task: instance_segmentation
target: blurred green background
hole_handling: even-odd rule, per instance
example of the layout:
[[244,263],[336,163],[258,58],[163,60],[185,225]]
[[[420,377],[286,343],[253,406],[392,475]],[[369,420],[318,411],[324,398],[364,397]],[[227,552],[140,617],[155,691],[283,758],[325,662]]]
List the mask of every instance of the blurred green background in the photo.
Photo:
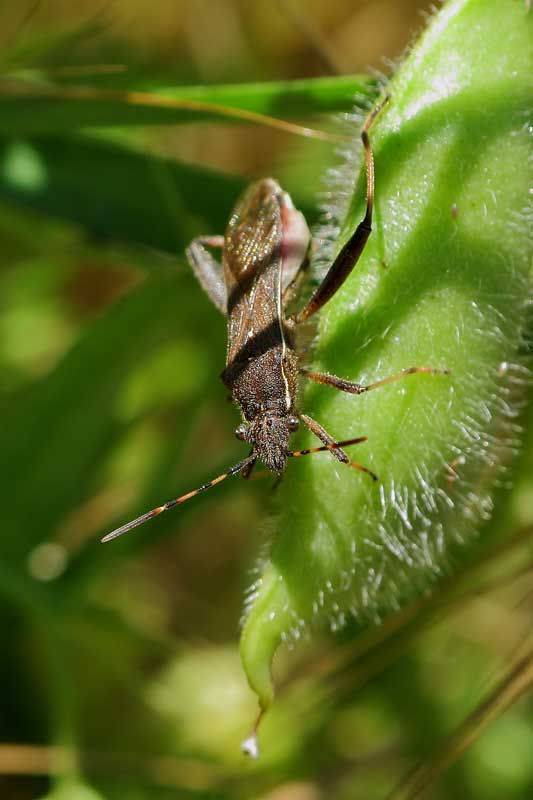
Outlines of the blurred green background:
[[[324,636],[282,655],[276,669],[281,699],[265,724],[262,760],[245,762],[238,748],[257,710],[240,669],[237,647],[242,598],[268,530],[269,481],[232,481],[109,546],[100,546],[98,537],[125,520],[216,475],[243,455],[232,433],[238,418],[218,377],[225,359],[225,324],[198,287],[183,257],[183,247],[196,234],[221,232],[235,196],[250,177],[274,174],[315,221],[322,174],[338,160],[335,143],[293,136],[275,128],[214,119],[167,125],[101,127],[90,131],[35,103],[18,109],[9,105],[13,85],[34,92],[52,85],[71,90],[84,86],[125,91],[387,71],[384,59],[396,60],[423,22],[421,1],[322,0],[146,2],[8,2],[0,4],[0,224],[1,502],[0,605],[2,640],[0,667],[0,798],[26,800],[48,795],[65,799],[254,798],[281,800],[384,797],[415,763],[434,765],[436,778],[424,797],[516,800],[533,796],[532,700],[526,695],[493,720],[449,770],[441,771],[435,753],[449,745],[452,732],[524,659],[531,658],[531,528],[533,524],[533,445],[531,405],[524,407],[525,446],[513,469],[513,489],[502,485],[484,539],[499,542],[491,552],[474,549],[458,580],[361,641],[349,627],[340,637]],[[272,106],[267,113],[308,122],[320,130],[335,129],[325,110],[352,110],[348,99],[354,88],[371,95],[371,85],[353,78],[338,96],[308,101],[302,114]]]

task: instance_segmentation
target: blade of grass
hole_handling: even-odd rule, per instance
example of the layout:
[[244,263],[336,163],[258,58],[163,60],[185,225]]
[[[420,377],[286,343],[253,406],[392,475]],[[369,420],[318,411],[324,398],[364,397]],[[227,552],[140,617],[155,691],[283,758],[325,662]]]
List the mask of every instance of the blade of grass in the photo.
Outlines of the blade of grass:
[[423,762],[405,777],[401,783],[389,796],[389,800],[412,800],[418,797],[452,764],[470,747],[490,724],[501,715],[526,692],[530,691],[533,685],[533,649],[509,669],[505,677],[496,688],[464,721],[457,729],[427,761]]
[[[81,87],[65,87],[55,84],[32,83],[6,79],[0,83],[0,132],[12,134],[61,131],[91,126],[149,125],[174,124],[195,121],[209,121],[223,117],[226,121],[253,122],[276,127],[305,135],[323,135],[318,131],[313,134],[308,130],[283,122],[281,118],[295,119],[319,114],[353,110],[356,104],[366,106],[365,100],[376,95],[376,80],[362,76],[342,76],[340,77],[202,87],[153,88],[149,91],[127,91]],[[325,138],[331,138],[331,134],[323,134]]]
[[[242,178],[152,155],[115,143],[80,136],[68,138],[38,137],[0,141],[0,196],[12,202],[81,225],[95,236],[120,239],[172,252],[181,252],[199,232],[219,233],[225,229],[228,212],[246,182]],[[312,210],[295,195],[295,201],[309,219],[313,218]]]
[[216,232],[224,230],[227,212],[245,183],[242,179],[150,155],[119,145],[83,137],[60,139],[35,137],[28,139],[0,142],[0,195],[10,201],[81,225],[96,236],[121,239],[171,251],[181,251],[198,232],[198,225],[203,224],[206,230]]
[[[0,488],[0,504],[3,510],[3,522],[10,535],[1,540],[2,558],[15,572],[19,567],[25,574],[27,554],[39,543],[53,538],[64,515],[86,497],[94,480],[95,470],[128,424],[111,411],[132,371],[144,354],[153,353],[158,345],[167,341],[184,327],[193,331],[199,323],[199,305],[203,300],[188,292],[185,280],[173,275],[148,281],[117,303],[109,313],[95,322],[62,361],[50,374],[35,382],[19,396],[10,398],[2,408],[2,445],[0,455],[3,478]],[[188,416],[185,412],[180,424],[186,428]],[[206,336],[217,336],[215,326]],[[27,486],[31,492],[31,503],[26,494]],[[198,403],[195,394],[191,403]]]
[[60,55],[66,60],[70,54],[74,52],[84,43],[91,39],[101,36],[106,26],[101,9],[97,9],[94,15],[85,20],[65,23],[58,22],[52,27],[42,30],[32,30],[29,26],[39,4],[36,3],[30,6],[14,32],[12,40],[4,49],[0,57],[0,73],[9,74],[19,66],[27,67],[31,64],[43,63],[46,58],[55,59]]

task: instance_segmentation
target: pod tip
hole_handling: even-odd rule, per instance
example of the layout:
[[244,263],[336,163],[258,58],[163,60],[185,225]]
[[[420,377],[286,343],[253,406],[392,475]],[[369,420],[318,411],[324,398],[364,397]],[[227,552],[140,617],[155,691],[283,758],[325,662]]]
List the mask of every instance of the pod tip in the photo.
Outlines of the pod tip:
[[241,749],[243,753],[253,759],[258,759],[260,754],[257,735],[254,731],[253,733],[244,740],[241,744]]

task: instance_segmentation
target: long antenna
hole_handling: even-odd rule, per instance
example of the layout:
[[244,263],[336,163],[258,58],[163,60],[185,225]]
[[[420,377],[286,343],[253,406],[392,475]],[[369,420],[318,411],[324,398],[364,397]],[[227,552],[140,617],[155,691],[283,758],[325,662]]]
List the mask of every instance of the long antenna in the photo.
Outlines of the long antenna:
[[170,500],[120,527],[114,530],[102,538],[103,543],[110,541],[142,524],[152,518],[161,514],[177,505],[181,504],[219,483],[243,470],[252,461],[252,455],[236,464],[227,471],[197,488],[175,499]]
[[[361,443],[367,441],[367,437],[359,437],[335,442],[325,445],[297,451],[291,451],[287,454],[291,457],[298,457],[321,452],[332,451],[338,448]],[[379,479],[371,470],[357,462],[347,461],[346,464],[360,471],[367,473],[375,482]]]

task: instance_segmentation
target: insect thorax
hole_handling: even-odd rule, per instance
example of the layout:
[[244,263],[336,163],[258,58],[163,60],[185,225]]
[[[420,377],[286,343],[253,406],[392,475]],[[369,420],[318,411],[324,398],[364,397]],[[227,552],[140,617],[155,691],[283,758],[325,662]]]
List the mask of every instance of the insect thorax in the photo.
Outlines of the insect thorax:
[[230,391],[233,398],[241,410],[245,419],[250,422],[263,413],[285,416],[292,412],[297,400],[298,380],[297,357],[292,349],[278,345],[245,360],[233,362],[222,372],[221,379]]

